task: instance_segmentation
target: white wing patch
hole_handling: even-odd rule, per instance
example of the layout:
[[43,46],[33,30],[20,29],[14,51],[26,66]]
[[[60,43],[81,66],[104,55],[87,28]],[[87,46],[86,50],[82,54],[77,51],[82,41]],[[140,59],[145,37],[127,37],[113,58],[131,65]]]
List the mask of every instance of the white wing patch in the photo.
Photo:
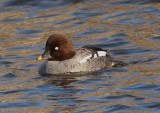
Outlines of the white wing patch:
[[85,62],[93,56],[91,55],[88,56],[79,61],[80,63],[84,63]]
[[94,58],[98,57],[97,54],[94,54]]
[[106,56],[106,52],[104,51],[96,51],[98,52],[93,55],[94,56],[90,55],[88,56],[79,61],[81,63],[85,63],[88,59],[95,58],[102,56]]
[[98,56],[106,56],[106,51],[97,51]]

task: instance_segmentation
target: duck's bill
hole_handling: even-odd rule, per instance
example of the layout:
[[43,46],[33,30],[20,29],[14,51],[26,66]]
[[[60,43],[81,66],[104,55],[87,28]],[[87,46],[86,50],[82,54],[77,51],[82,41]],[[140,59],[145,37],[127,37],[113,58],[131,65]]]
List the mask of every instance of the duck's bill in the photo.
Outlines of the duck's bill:
[[38,60],[43,60],[41,59],[43,58],[41,54],[40,56],[35,59]]
[[45,51],[43,54],[36,58],[36,60],[40,60],[50,58],[49,51]]

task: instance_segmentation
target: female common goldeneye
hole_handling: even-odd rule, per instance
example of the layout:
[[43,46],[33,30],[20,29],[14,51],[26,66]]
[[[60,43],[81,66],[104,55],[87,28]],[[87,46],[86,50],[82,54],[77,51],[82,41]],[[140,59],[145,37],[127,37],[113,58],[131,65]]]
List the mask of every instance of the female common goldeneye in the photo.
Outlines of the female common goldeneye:
[[100,49],[102,48],[86,47],[74,47],[73,43],[65,36],[64,36],[60,34],[52,34],[48,39],[46,43],[45,51],[41,56],[37,57],[37,60],[41,60],[43,58],[49,58],[40,66],[39,73],[42,74],[62,74],[66,73],[85,72],[90,72],[112,67],[122,66],[125,64],[123,63],[124,62],[112,60],[114,59],[108,55],[107,54],[106,50]]

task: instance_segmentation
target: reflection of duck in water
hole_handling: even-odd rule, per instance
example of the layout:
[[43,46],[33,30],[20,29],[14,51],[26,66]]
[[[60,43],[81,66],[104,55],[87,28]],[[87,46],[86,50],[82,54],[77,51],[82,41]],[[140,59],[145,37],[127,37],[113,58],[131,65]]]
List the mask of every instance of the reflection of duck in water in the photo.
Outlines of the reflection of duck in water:
[[77,76],[72,75],[74,74],[70,75],[68,73],[68,76],[64,75],[58,75],[60,74],[53,76],[52,75],[50,76],[51,75],[43,76],[43,80],[44,80],[46,84],[52,85],[61,86],[64,88],[65,88],[69,87],[67,86],[77,81],[82,80]]
[[37,60],[39,60],[43,58],[48,58],[48,60],[41,65],[39,71],[40,74],[61,74],[66,73],[85,72],[91,72],[96,71],[102,69],[120,66],[122,66],[125,64],[121,62],[113,60],[113,58],[108,55],[107,54],[106,50],[100,49],[102,48],[86,47],[74,47],[73,43],[65,36],[58,34],[52,34],[48,39],[46,43],[45,51],[42,55],[37,58]]
[[[66,74],[57,74],[53,76],[52,74],[50,75],[41,76],[45,83],[45,84],[58,86],[62,86],[62,88],[66,88],[75,87],[77,86],[71,85],[78,82],[78,85],[79,83],[78,88],[81,83],[82,87],[84,84],[90,84],[93,80],[94,84],[96,79],[97,82],[97,80],[102,79],[109,79],[113,76],[110,75],[110,72],[107,72],[107,74],[104,69],[103,71],[98,71],[90,73],[81,73],[71,74],[67,74],[67,77]],[[104,72],[106,73],[104,74],[103,74]],[[79,82],[77,81],[81,81]],[[98,75],[100,76],[97,76]]]

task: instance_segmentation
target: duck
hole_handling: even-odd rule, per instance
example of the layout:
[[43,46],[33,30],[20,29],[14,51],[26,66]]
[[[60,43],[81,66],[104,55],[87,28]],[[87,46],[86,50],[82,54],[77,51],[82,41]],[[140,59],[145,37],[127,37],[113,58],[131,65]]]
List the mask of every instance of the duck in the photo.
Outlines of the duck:
[[46,59],[41,65],[39,69],[39,74],[44,75],[66,74],[71,73],[91,72],[97,71],[103,69],[118,67],[123,66],[126,64],[121,61],[118,61],[114,60],[111,56],[107,54],[107,50],[106,50],[92,46],[75,47],[71,40],[66,36],[64,35],[58,34],[54,34],[50,36],[46,42],[45,49],[44,53],[35,59],[39,60]]

